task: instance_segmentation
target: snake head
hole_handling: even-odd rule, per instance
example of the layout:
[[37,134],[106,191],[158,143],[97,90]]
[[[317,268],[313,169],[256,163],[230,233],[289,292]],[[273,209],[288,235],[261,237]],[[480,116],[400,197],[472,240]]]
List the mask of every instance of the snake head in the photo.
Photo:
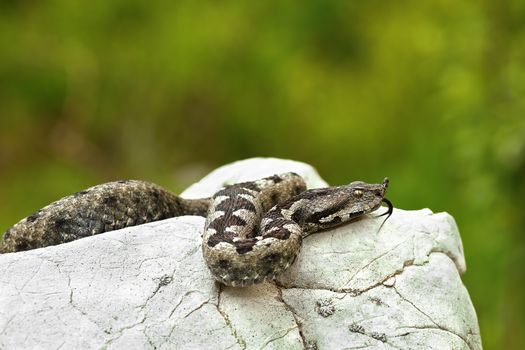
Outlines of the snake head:
[[389,179],[385,177],[383,183],[379,184],[370,184],[360,181],[353,182],[348,185],[340,187],[342,193],[348,196],[347,202],[352,212],[362,212],[365,214],[373,211],[379,208],[384,199],[389,183]]
[[303,223],[309,233],[337,226],[378,209],[384,200],[385,194],[389,183],[388,178],[385,178],[382,184],[370,184],[360,181],[356,181],[347,185],[325,188],[309,190],[298,196],[301,200],[300,208],[298,207],[293,208],[295,213],[294,221]]

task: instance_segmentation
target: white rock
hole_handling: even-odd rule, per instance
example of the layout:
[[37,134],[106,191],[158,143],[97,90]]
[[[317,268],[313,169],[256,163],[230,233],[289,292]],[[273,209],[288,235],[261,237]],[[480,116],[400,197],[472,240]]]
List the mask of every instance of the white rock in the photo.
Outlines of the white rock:
[[212,196],[220,188],[226,185],[255,180],[260,178],[288,172],[294,172],[302,176],[306,181],[308,188],[314,188],[327,187],[328,185],[319,175],[313,167],[304,163],[290,160],[286,160],[274,158],[253,158],[235,162],[221,167],[213,171],[198,182],[192,185],[180,194],[187,198],[199,198]]
[[[352,224],[306,238],[297,261],[277,281],[247,288],[222,287],[214,283],[204,264],[200,247],[204,218],[187,216],[116,231],[53,247],[0,256],[0,349],[92,349],[331,349],[354,348],[383,349],[482,349],[475,311],[459,275],[466,270],[460,237],[454,219],[446,213],[433,214],[430,210],[408,211],[397,210],[378,233],[381,220],[370,215]],[[310,187],[326,186],[312,167],[303,163],[274,159],[250,159],[221,167],[183,193],[188,197],[208,196],[225,184],[254,179],[280,172],[293,171],[305,176]]]

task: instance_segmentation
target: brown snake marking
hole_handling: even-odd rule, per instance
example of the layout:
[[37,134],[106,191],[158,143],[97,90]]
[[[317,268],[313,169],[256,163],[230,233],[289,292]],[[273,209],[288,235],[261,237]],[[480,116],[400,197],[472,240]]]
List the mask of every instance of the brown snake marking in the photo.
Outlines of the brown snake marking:
[[301,247],[302,239],[312,233],[341,225],[379,208],[384,201],[388,206],[388,217],[393,212],[392,204],[384,196],[389,183],[387,178],[380,184],[369,184],[358,181],[342,186],[307,190],[303,178],[294,173],[286,173],[248,182],[235,184],[221,189],[210,198],[198,199],[184,199],[154,184],[135,180],[112,182],[92,187],[56,201],[25,218],[6,231],[0,244],[0,253],[16,252],[69,242],[77,239],[148,222],[184,215],[197,215],[206,217],[202,247],[204,259],[214,278],[225,285],[244,286],[273,279],[293,263]]

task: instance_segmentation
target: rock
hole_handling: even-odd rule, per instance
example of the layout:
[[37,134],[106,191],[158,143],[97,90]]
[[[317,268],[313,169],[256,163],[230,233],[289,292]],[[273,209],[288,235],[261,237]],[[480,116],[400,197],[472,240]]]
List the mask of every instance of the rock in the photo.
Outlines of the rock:
[[[433,214],[430,210],[406,211],[396,209],[380,231],[382,219],[374,213],[346,226],[313,235],[305,239],[302,250],[296,262],[275,282],[244,288],[223,287],[215,283],[205,266],[200,247],[204,218],[186,216],[115,231],[57,246],[0,256],[0,349],[54,348],[161,349],[338,349],[346,348],[393,349],[482,349],[475,310],[459,275],[466,269],[460,236],[453,218],[445,213]],[[274,159],[248,159],[219,168],[183,193],[187,197],[208,196],[225,184],[253,179],[286,171],[294,171],[304,176],[310,187],[321,187],[326,185],[313,168],[303,163]]]

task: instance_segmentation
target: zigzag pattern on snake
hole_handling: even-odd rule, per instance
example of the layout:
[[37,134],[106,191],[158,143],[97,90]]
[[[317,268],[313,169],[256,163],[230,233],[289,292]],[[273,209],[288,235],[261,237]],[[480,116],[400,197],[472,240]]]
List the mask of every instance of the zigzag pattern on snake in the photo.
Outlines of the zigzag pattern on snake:
[[113,230],[182,215],[197,215],[206,217],[202,247],[204,259],[214,278],[225,285],[244,286],[273,279],[293,263],[300,249],[303,238],[312,233],[338,226],[378,209],[384,201],[388,206],[388,217],[392,212],[392,204],[384,196],[389,183],[387,178],[380,184],[369,184],[358,181],[342,186],[306,190],[305,179],[294,173],[286,173],[248,182],[234,184],[221,189],[212,198],[184,199],[154,184],[142,181],[131,180],[112,182],[92,187],[59,200],[35,212],[6,231],[0,244],[0,253],[16,252],[69,242],[81,238]]

